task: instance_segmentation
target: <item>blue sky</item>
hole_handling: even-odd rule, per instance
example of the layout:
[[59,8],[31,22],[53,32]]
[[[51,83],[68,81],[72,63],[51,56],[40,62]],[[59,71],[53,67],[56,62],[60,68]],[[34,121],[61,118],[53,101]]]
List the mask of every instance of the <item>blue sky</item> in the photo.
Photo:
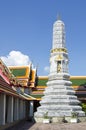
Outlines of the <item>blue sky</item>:
[[15,52],[17,51],[22,54],[29,57],[28,61],[32,61],[35,66],[38,66],[38,75],[45,75],[49,74],[43,69],[48,67],[49,65],[50,50],[52,47],[52,36],[53,24],[57,19],[57,15],[59,14],[61,15],[61,19],[64,21],[66,29],[66,46],[68,50],[69,54],[70,63],[69,64],[69,69],[70,75],[75,75],[73,76],[80,75],[86,75],[86,0],[0,0],[0,43],[1,47],[0,52],[0,56],[7,57],[9,56],[11,52]]

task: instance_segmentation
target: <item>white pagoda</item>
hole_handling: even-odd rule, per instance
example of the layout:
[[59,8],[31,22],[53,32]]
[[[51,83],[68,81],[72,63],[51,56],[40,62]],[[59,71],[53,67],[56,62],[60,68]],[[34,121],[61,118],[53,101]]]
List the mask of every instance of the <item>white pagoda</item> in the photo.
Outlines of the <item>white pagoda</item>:
[[71,113],[73,112],[77,112],[79,117],[84,117],[85,115],[85,114],[82,110],[81,106],[80,105],[79,106],[80,102],[77,98],[77,96],[75,96],[75,92],[72,87],[72,82],[70,80],[70,76],[68,70],[68,65],[69,61],[68,57],[68,53],[65,42],[65,26],[63,22],[59,19],[54,23],[53,28],[53,40],[52,49],[50,53],[50,72],[48,78],[47,86],[44,92],[44,97],[43,95],[41,102],[40,100],[40,104],[41,106],[37,108],[37,112],[35,112],[34,116],[36,121],[39,122],[41,122],[43,117],[47,112],[47,116],[52,118],[56,118],[58,119],[60,117],[71,117]]

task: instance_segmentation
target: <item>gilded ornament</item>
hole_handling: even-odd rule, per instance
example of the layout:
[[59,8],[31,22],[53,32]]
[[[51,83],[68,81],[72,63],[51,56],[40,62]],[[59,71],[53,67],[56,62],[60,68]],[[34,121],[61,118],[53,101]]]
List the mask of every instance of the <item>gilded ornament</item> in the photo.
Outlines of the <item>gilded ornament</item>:
[[59,54],[55,59],[55,61],[62,60],[63,60],[63,56]]
[[67,49],[63,48],[55,48],[57,49],[53,49],[52,48],[51,53],[59,52],[63,52],[67,53]]

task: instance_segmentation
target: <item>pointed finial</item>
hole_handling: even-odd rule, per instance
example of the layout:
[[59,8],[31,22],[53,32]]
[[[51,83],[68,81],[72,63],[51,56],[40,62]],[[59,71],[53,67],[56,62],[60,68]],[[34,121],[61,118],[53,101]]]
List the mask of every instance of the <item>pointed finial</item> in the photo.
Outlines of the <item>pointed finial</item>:
[[61,18],[60,14],[58,14],[57,19],[57,20],[61,20]]

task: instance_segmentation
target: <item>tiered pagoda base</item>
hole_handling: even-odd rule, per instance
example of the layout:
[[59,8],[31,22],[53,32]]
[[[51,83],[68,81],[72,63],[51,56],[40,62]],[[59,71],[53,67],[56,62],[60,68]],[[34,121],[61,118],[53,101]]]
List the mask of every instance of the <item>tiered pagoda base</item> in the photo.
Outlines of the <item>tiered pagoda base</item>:
[[63,118],[65,115],[66,120],[69,122],[73,112],[78,113],[78,117],[83,119],[84,120],[85,113],[82,110],[81,106],[79,104],[81,103],[77,100],[77,96],[73,95],[75,94],[75,92],[71,86],[72,84],[70,80],[69,79],[69,74],[65,73],[58,73],[60,74],[49,75],[49,79],[47,83],[47,87],[44,92],[44,96],[43,96],[41,101],[40,102],[41,106],[39,107],[38,107],[37,111],[34,115],[36,122],[42,122],[43,119],[47,112],[47,117],[51,118],[53,122],[60,122]]

